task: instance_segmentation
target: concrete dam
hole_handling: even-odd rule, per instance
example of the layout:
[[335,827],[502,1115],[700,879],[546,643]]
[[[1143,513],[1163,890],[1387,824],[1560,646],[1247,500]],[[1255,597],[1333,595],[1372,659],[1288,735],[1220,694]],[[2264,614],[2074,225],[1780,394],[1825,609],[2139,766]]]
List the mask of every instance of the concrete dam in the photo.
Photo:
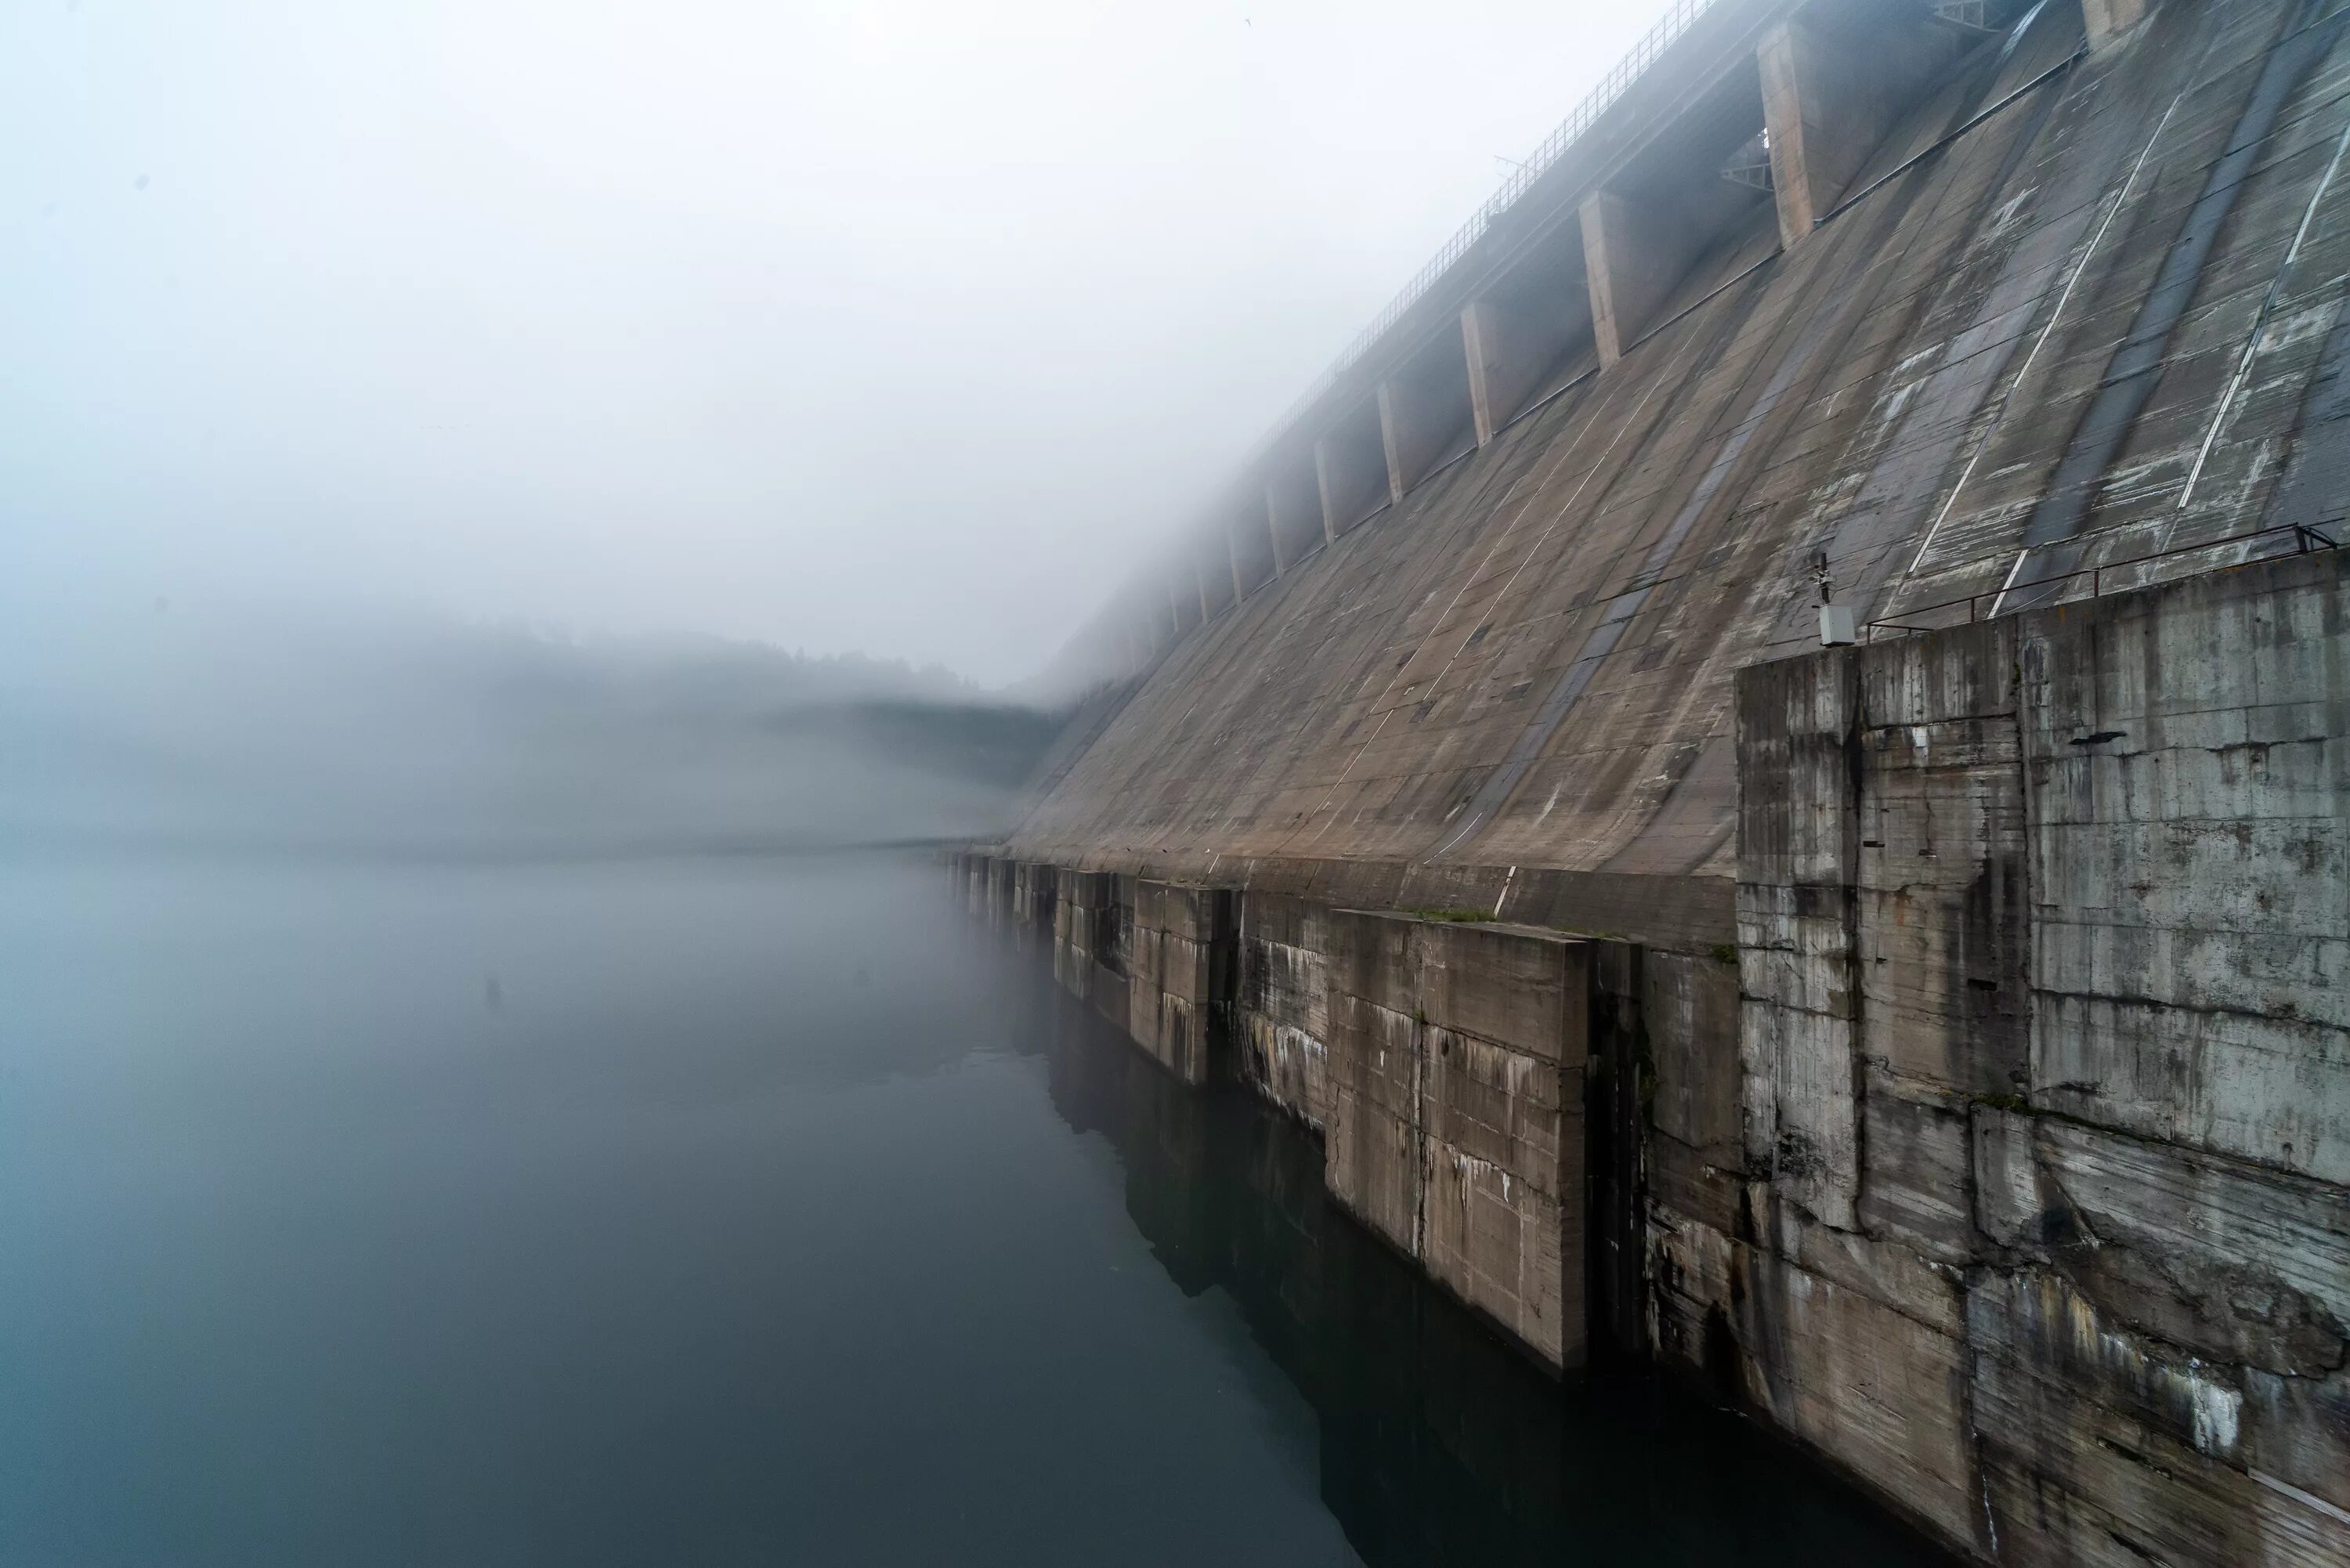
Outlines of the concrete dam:
[[1095,679],[1009,837],[953,857],[971,910],[1049,954],[1055,973],[1183,1082],[1245,1084],[1318,1138],[1328,1198],[1544,1368],[1628,1355],[1702,1381],[1967,1560],[2009,1564],[2350,1563],[2350,5],[2339,0],[1692,0],[1678,6],[1231,474],[1184,539],[1079,628],[1070,656]]

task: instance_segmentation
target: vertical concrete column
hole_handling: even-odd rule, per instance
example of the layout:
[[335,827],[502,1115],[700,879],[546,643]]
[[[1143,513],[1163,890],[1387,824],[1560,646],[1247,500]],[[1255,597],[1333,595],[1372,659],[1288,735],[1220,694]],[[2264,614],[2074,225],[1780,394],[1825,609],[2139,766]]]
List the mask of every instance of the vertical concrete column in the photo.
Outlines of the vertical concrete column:
[[1381,381],[1376,397],[1389,502],[1399,505],[1406,493],[1430,472],[1450,444],[1472,426],[1468,371],[1461,341],[1448,333],[1413,356],[1409,362]]
[[1281,511],[1275,484],[1268,483],[1265,487],[1265,523],[1271,545],[1274,576],[1277,580],[1285,572],[1288,563],[1283,547]]
[[1856,32],[1795,17],[1766,32],[1756,48],[1782,245],[1790,251],[1804,240],[1846,192],[1904,109],[1940,74],[1964,46],[1957,36],[1918,18],[1894,16]]
[[1425,456],[1408,397],[1393,379],[1380,382],[1378,396],[1382,446],[1385,459],[1390,502],[1400,504]]
[[[1472,426],[1477,445],[1483,447],[1524,406],[1544,370],[1563,357],[1582,324],[1555,310],[1542,311],[1487,299],[1471,302],[1461,314],[1462,338]],[[1568,272],[1559,273],[1555,286],[1580,297],[1587,292],[1584,282]]]
[[1650,322],[1673,285],[1678,282],[1690,259],[1690,243],[1679,223],[1651,204],[1623,193],[1601,189],[1584,200],[1580,214],[1595,337],[1602,368],[1612,367]]
[[1809,235],[1820,217],[1828,211],[1851,171],[1846,139],[1830,109],[1831,100],[1850,89],[1849,85],[1832,82],[1826,47],[1818,30],[1792,18],[1766,32],[1757,50],[1774,198],[1783,250],[1792,251]]
[[2119,35],[2136,26],[2153,7],[2154,0],[2083,0],[2082,5],[2087,41],[2093,50],[2103,48]]
[[1191,1085],[1210,1080],[1213,1060],[1229,1053],[1229,1016],[1237,981],[1232,895],[1139,878],[1135,881],[1132,936],[1128,948],[1127,1033],[1142,1048]]
[[1274,580],[1277,575],[1268,515],[1253,495],[1245,499],[1236,498],[1234,509],[1225,514],[1222,526],[1225,545],[1224,560],[1229,570],[1235,606],[1244,601],[1248,596]]
[[1337,460],[1327,436],[1315,441],[1315,456],[1317,484],[1322,509],[1323,530],[1326,545],[1334,544],[1342,524],[1338,514],[1341,504]]
[[1502,348],[1503,327],[1499,307],[1489,301],[1474,301],[1464,308],[1461,319],[1475,437],[1480,448],[1489,443],[1514,400],[1509,387],[1509,363]]
[[1201,559],[1199,554],[1195,552],[1193,559],[1194,570],[1202,625],[1211,618],[1214,612],[1208,585],[1207,568],[1204,561]]

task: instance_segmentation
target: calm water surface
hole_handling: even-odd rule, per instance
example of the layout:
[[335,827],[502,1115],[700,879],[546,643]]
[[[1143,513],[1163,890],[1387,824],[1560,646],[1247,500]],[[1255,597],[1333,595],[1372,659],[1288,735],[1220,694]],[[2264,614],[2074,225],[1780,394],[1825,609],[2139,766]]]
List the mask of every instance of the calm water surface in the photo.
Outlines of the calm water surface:
[[929,865],[841,858],[525,867],[46,863],[0,866],[0,1564],[1068,1564],[1904,1563],[1919,1551],[1738,1424],[1654,1392],[1550,1386],[1324,1204],[1316,1147],[1241,1095],[1186,1093],[958,916]]

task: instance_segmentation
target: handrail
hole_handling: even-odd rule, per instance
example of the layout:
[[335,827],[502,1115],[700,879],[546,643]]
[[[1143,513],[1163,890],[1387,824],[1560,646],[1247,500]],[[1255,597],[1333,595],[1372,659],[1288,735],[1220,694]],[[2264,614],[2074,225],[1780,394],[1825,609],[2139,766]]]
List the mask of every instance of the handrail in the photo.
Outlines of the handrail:
[[[1898,616],[1873,619],[1864,626],[1864,642],[1872,642],[1878,628],[1904,632],[1920,632],[1945,629],[1951,626],[1974,623],[1985,618],[1975,613],[1980,601],[1998,599],[2033,588],[2085,576],[2091,579],[2089,598],[2102,595],[2102,575],[2128,567],[2205,552],[2285,533],[2294,535],[2295,554],[2310,554],[2315,549],[2336,549],[2342,544],[2313,524],[2293,524],[2272,526],[2071,571],[1901,611]],[[1965,620],[1926,626],[1905,624],[1912,618],[1962,606],[1969,609]],[[2334,524],[2344,519],[2331,517],[2323,521]]]
[[1524,161],[1514,165],[1499,188],[1285,410],[1249,456],[1251,465],[1349,370],[1361,361],[1374,346],[1549,168],[1553,167],[1597,119],[1716,0],[1674,0],[1664,15],[1572,109]]

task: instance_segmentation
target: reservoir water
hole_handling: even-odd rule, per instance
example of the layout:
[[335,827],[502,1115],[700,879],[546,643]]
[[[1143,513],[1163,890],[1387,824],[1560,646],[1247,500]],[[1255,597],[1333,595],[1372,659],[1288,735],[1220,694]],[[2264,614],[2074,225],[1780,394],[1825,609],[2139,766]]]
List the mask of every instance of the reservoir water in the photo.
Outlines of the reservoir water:
[[54,1565],[985,1564],[1896,1564],[1929,1560],[1922,1548],[1742,1423],[1656,1386],[1549,1383],[1324,1201],[1315,1145],[1239,1091],[1186,1092],[954,909],[934,866],[879,857],[468,865],[202,859],[14,862],[0,869],[0,1564]]

